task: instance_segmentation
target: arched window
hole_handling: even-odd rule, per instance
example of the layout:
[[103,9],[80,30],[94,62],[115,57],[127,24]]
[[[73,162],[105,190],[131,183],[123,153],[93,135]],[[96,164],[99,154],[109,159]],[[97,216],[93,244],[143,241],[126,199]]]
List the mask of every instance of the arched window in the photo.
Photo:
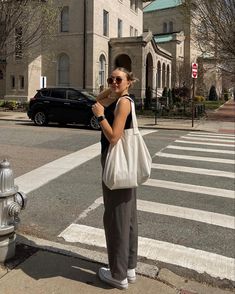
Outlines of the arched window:
[[63,7],[63,8],[61,12],[61,32],[68,32],[69,30],[69,8],[70,7],[67,6]]
[[165,87],[166,85],[166,68],[165,63],[163,63],[162,68],[162,87]]
[[167,88],[170,88],[170,68],[168,64],[167,66],[167,86],[166,84]]
[[102,53],[102,55],[100,55],[99,62],[99,84],[100,86],[104,86],[105,85],[105,81],[106,71],[105,73],[106,61],[105,57]]
[[173,32],[173,22],[171,20],[169,23],[169,32]]
[[160,88],[161,88],[161,65],[160,61],[158,61],[157,68],[157,87]]
[[63,53],[63,54],[60,55],[58,59],[58,84],[61,86],[69,86],[69,67],[70,69],[69,60],[69,56]]
[[163,33],[167,33],[167,23],[165,21],[163,24]]

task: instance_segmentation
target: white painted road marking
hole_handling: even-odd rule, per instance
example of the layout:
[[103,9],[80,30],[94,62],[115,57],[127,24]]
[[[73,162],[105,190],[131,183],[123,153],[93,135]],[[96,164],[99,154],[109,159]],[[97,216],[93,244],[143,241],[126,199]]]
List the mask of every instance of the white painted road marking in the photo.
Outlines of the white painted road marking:
[[193,168],[185,166],[170,165],[154,163],[153,162],[152,167],[153,169],[164,170],[174,171],[181,172],[198,174],[205,175],[214,176],[231,178],[235,178],[235,173],[223,171],[221,170],[215,170],[199,168]]
[[20,187],[20,189],[26,193],[28,193],[44,185],[58,177],[66,173],[89,160],[94,158],[100,154],[100,143],[96,143],[88,147],[60,158],[42,166],[27,173],[15,179],[16,184]]
[[[21,190],[27,193],[37,189],[53,180],[77,167],[90,160],[100,155],[101,147],[100,143],[96,143],[87,147],[65,156],[51,162],[29,172],[15,179],[15,183],[19,186]],[[145,135],[158,131],[154,130],[141,130],[141,135]]]
[[202,148],[188,147],[172,145],[169,145],[165,148],[170,149],[180,150],[195,151],[203,152],[214,153],[226,154],[230,154],[234,155],[235,153],[234,151],[229,150],[213,149]]
[[[156,260],[194,270],[200,273],[207,273],[213,277],[226,278],[224,279],[234,280],[235,274],[234,259],[220,255],[171,243],[156,240],[147,238],[139,237],[138,255],[152,260]],[[88,226],[76,224],[72,224],[62,232],[58,237],[62,237],[66,242],[78,242],[84,244],[105,248],[106,246],[104,230]]]
[[154,202],[140,200],[139,199],[137,203],[138,207],[138,210],[147,212],[152,213],[164,215],[186,219],[210,224],[232,229],[235,229],[235,218],[232,216],[215,213],[207,211],[199,210],[183,207]]
[[234,199],[235,198],[235,194],[233,190],[221,189],[198,185],[194,185],[176,182],[162,180],[150,179],[148,181],[143,184],[144,185],[161,188],[171,189],[174,190],[190,192],[194,193],[210,195],[218,197],[222,197]]
[[198,134],[194,133],[190,133],[186,135],[189,136],[198,137],[202,137],[219,138],[230,139],[234,141],[235,137],[233,135],[229,135],[228,137],[228,135],[220,134],[221,135],[217,134],[203,134],[205,133]]
[[210,141],[221,142],[234,143],[234,140],[229,140],[223,139],[213,138],[201,137],[193,136],[193,135],[189,137],[189,135],[185,136],[181,136],[181,138],[190,140],[194,139],[192,140],[207,141],[205,142]]
[[196,134],[202,136],[206,136],[211,135],[217,137],[222,137],[220,136],[231,138],[235,138],[235,136],[230,134],[220,133],[202,132],[204,133],[200,132],[190,132],[190,135],[192,135]]
[[231,144],[215,143],[203,142],[191,141],[179,140],[175,140],[175,142],[180,143],[188,144],[199,145],[217,146],[221,146],[230,148],[234,148],[235,146],[235,144]]
[[[233,216],[225,215],[208,211],[200,210],[184,207],[165,204],[156,202],[140,200],[137,200],[137,207],[138,211],[142,211],[155,214],[167,215],[170,216],[180,218],[206,223],[212,225],[214,225],[232,229],[235,229],[235,219]],[[103,197],[99,197],[84,211],[79,215],[77,219],[72,222],[76,223],[80,220],[86,217],[93,211],[103,204]]]
[[155,155],[155,156],[171,158],[180,159],[193,160],[200,161],[204,161],[217,163],[230,164],[234,164],[235,162],[235,160],[226,159],[220,158],[204,157],[194,156],[190,156],[177,154],[173,154],[161,152],[157,152]]

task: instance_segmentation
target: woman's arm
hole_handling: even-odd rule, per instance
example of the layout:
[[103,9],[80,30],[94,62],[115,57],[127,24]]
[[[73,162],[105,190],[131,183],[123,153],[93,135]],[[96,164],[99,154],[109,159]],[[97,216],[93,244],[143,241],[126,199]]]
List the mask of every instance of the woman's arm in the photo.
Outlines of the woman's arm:
[[[119,140],[123,133],[127,117],[129,114],[131,110],[131,101],[125,98],[121,98],[115,111],[114,116],[114,121],[112,127],[110,125],[106,119],[102,120],[100,123],[100,125],[104,134],[110,143],[111,144],[116,144],[118,140]],[[102,112],[102,110],[103,106],[98,102],[94,108],[93,111],[96,116],[101,116],[105,112]]]
[[115,99],[112,98],[111,95],[112,92],[110,88],[109,88],[107,89],[106,89],[100,93],[98,95],[96,98],[97,102],[98,102],[104,106],[105,107],[109,106]]

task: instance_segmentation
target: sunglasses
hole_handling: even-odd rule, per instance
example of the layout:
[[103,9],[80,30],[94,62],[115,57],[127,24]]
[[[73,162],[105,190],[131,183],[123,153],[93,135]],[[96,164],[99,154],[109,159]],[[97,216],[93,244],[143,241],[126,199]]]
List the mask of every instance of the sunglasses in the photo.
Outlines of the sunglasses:
[[119,85],[120,83],[121,85],[121,83],[123,79],[120,77],[110,77],[107,79],[107,83],[109,84],[113,84],[111,83],[117,82],[115,83]]

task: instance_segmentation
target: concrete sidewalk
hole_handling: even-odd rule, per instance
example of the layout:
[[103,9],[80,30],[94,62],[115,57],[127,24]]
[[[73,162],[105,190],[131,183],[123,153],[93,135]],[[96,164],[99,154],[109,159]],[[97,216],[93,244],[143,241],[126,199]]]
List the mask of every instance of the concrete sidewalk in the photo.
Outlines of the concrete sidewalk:
[[[120,293],[120,290],[111,287],[99,280],[97,276],[97,271],[102,264],[70,252],[66,255],[65,251],[58,252],[49,250],[48,247],[46,249],[32,248],[26,245],[21,245],[21,248],[16,248],[16,256],[4,266],[0,267],[0,294],[75,294],[82,293],[96,294],[103,293]],[[129,284],[128,293],[133,294],[226,294],[233,293],[231,288],[226,290],[210,286],[204,283],[201,283],[184,278],[177,275],[167,269],[162,268],[159,272],[157,271],[155,276],[149,277],[145,275],[149,274],[147,269],[146,273],[137,274],[137,280],[135,284]],[[141,270],[141,266],[139,262],[137,269],[137,273]]]

